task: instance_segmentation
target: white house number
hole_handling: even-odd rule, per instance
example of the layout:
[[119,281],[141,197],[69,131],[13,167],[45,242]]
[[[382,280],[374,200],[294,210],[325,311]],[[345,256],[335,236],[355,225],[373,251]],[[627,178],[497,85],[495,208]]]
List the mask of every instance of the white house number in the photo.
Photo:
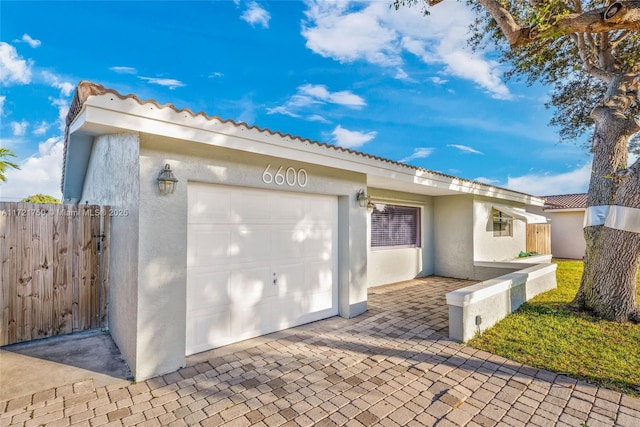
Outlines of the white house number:
[[267,184],[275,183],[275,184],[280,186],[287,185],[291,187],[297,186],[302,187],[306,187],[308,180],[308,175],[306,170],[302,168],[298,169],[291,167],[286,168],[283,166],[279,166],[277,170],[270,164],[268,164],[263,172],[262,177],[263,182]]

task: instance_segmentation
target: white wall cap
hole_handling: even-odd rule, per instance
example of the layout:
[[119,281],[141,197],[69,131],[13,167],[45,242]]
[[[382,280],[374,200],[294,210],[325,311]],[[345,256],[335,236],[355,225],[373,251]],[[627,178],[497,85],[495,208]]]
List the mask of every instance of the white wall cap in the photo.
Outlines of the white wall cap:
[[558,264],[538,264],[524,269],[466,287],[446,294],[446,300],[448,305],[465,307],[511,289],[512,288],[526,283],[526,281],[535,279],[556,271]]

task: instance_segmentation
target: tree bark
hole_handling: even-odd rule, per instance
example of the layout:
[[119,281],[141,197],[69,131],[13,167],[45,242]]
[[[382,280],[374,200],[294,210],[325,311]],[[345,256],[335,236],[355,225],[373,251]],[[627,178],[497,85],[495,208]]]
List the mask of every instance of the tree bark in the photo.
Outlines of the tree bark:
[[[640,263],[640,233],[618,230],[601,225],[585,227],[584,234],[587,245],[586,250],[584,271],[579,290],[572,304],[578,308],[590,311],[600,317],[620,322],[629,321],[640,321],[640,311],[638,307],[636,283],[638,270]],[[595,123],[592,149],[594,156],[587,206],[613,205],[640,208],[640,167],[627,168],[627,156],[628,138],[639,130],[636,120],[625,115],[634,99],[637,84],[632,76],[619,76],[610,83],[607,98],[591,112]],[[622,170],[629,170],[624,174],[618,174]]]

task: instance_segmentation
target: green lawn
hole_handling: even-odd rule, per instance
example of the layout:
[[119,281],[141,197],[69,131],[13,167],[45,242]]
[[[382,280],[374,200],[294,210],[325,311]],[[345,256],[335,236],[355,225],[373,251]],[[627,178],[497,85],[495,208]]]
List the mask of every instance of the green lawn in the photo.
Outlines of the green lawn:
[[[549,370],[640,397],[640,324],[623,324],[600,320],[583,313],[575,313],[567,308],[578,289],[583,267],[582,261],[557,261],[557,289],[540,295],[523,305],[520,309],[468,343],[473,347],[491,352],[528,365]],[[638,287],[640,299],[640,273]]]

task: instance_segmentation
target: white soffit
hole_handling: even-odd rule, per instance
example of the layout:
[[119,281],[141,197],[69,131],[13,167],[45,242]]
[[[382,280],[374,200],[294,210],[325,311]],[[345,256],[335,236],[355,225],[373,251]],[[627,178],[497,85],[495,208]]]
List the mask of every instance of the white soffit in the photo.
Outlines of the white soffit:
[[515,218],[523,221],[528,224],[540,224],[547,223],[547,218],[541,215],[539,215],[528,212],[521,208],[517,208],[509,206],[502,205],[498,205],[494,204],[493,207],[498,210],[506,214]]

